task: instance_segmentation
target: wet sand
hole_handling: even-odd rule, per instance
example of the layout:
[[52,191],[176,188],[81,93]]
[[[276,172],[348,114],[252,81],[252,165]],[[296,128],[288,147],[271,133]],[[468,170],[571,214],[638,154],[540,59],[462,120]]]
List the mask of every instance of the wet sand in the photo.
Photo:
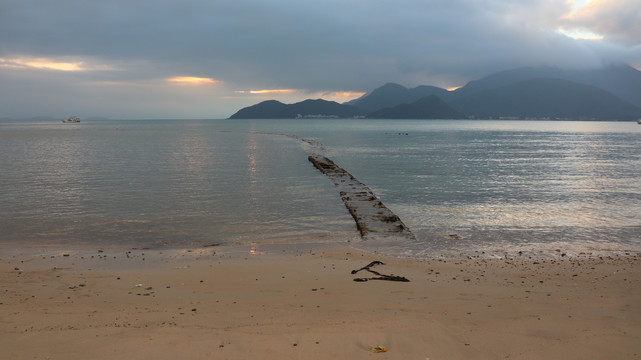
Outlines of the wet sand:
[[[0,348],[4,359],[17,359],[383,359],[641,359],[641,254],[633,253],[624,256],[541,259],[440,259],[424,260],[389,258],[347,247],[320,246],[291,250],[240,248],[226,251],[217,247],[180,251],[89,249],[78,251],[59,249],[1,251],[0,262]],[[407,277],[411,282],[380,281],[354,282],[355,277],[376,276],[365,272],[350,273],[375,260],[385,262],[374,269],[381,273]],[[375,346],[384,346],[388,352],[372,353]]]

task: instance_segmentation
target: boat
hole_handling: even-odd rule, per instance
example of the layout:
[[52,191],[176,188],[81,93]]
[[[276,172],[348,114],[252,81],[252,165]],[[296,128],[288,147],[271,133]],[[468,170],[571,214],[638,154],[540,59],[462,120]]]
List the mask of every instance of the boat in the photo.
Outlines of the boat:
[[62,120],[63,123],[76,123],[80,122],[80,119],[78,117],[74,116],[73,116],[66,119]]
[[641,124],[641,119],[640,117],[637,121],[638,124]]

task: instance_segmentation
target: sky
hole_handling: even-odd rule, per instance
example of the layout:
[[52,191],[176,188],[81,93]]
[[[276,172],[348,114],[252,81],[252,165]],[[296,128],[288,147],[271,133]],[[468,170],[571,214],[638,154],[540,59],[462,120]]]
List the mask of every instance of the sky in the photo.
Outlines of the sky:
[[388,82],[394,82],[408,87],[431,85],[452,89],[497,71],[526,66],[550,65],[565,68],[589,68],[625,63],[641,70],[641,0],[232,0],[118,0],[98,1],[76,0],[0,0],[0,118],[26,118],[35,116],[126,119],[227,118],[239,109],[269,99],[290,103],[316,97],[344,103]]

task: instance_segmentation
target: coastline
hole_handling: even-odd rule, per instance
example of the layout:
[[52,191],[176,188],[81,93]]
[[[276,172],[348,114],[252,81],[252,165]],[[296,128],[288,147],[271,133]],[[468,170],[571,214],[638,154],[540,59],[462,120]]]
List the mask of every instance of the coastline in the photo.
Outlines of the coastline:
[[[576,359],[641,358],[641,255],[580,256],[551,259],[508,258],[408,259],[389,257],[341,244],[298,246],[247,246],[165,250],[143,249],[13,249],[0,255],[0,281],[3,285],[0,300],[1,333],[0,347],[7,358],[72,359],[153,358],[157,359],[328,358],[441,359],[553,358]],[[361,283],[352,279],[369,275],[350,273],[375,260],[384,262],[375,271],[409,278],[410,282],[372,280]],[[372,353],[372,347],[386,346],[386,353]]]

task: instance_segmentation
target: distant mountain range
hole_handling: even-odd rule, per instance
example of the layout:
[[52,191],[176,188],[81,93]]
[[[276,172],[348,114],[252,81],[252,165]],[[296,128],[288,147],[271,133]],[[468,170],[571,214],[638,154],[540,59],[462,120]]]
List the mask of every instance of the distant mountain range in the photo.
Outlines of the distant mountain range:
[[335,102],[318,99],[316,100],[307,100],[293,104],[284,104],[275,100],[268,100],[255,105],[241,109],[231,117],[232,119],[249,118],[260,118],[264,119],[305,117],[337,117],[346,118],[364,115],[361,110],[353,106],[341,104]]
[[395,119],[459,119],[465,117],[459,112],[435,95],[429,95],[420,98],[412,103],[404,103],[395,106],[383,108],[369,113],[367,117],[372,118]]
[[554,67],[529,67],[499,72],[471,82],[455,91],[449,91],[435,86],[420,86],[410,89],[394,83],[388,83],[356,99],[343,104],[319,99],[290,104],[286,104],[273,100],[266,101],[241,109],[229,118],[234,119],[265,118],[332,117],[348,118],[353,117],[400,119],[520,118],[518,119],[536,118],[594,120],[635,120],[641,117],[641,72],[627,65],[614,65],[605,68],[584,70],[565,70]]

